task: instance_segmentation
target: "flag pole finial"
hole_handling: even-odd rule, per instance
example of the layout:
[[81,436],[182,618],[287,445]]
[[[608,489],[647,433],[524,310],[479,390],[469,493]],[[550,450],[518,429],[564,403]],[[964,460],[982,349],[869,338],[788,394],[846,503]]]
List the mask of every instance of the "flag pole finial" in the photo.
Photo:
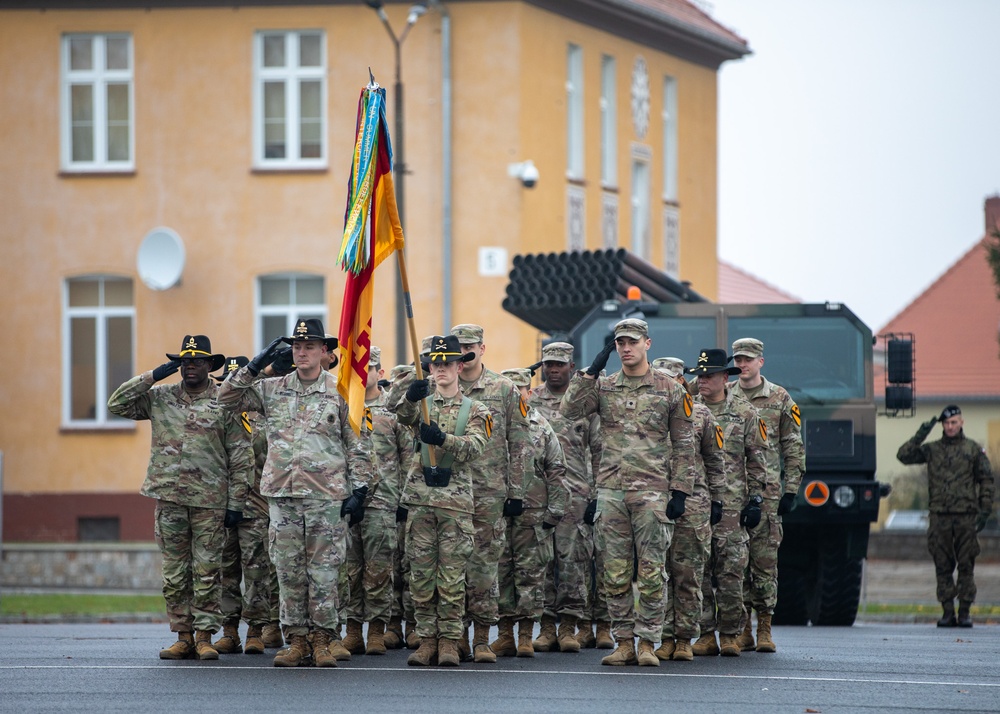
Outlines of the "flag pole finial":
[[368,68],[370,80],[368,87],[368,89],[373,89],[378,88],[378,84],[375,79],[370,67]]

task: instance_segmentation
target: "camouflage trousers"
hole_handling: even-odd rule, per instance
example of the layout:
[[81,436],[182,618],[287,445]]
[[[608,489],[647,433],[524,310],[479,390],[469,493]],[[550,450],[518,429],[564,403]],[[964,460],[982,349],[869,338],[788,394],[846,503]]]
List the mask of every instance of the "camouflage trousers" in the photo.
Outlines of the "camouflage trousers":
[[224,510],[189,507],[157,499],[154,511],[154,536],[161,553],[163,590],[171,631],[178,632],[205,631],[216,632],[221,628],[223,617],[220,605],[221,593],[221,560],[225,541]]
[[471,515],[447,509],[416,505],[410,507],[406,527],[406,550],[410,564],[410,589],[414,610],[417,637],[458,639],[462,637],[466,597],[466,574],[473,548],[474,529]]
[[711,549],[712,530],[707,517],[699,515],[690,522],[688,514],[675,521],[672,539],[668,553],[668,566],[669,578],[662,630],[662,639],[691,639],[699,636],[703,605],[702,580]]
[[280,601],[280,620],[286,640],[295,635],[306,635],[312,629],[320,628],[335,636],[339,628],[339,570],[345,559],[347,543],[347,522],[340,517],[341,502],[325,498],[300,498],[268,497],[270,518],[269,537],[269,551],[277,572]]
[[[974,576],[975,559],[980,552],[980,546],[976,530],[977,514],[944,514],[931,512],[929,516],[928,541],[928,550],[934,562],[937,585],[937,599],[941,602],[953,601],[957,597],[960,602],[974,603],[977,592]],[[957,586],[953,576],[957,566]]]
[[579,494],[572,493],[565,514],[554,530],[553,557],[547,565],[544,586],[544,614],[548,616],[569,615],[584,619],[591,619],[591,604],[590,591],[592,582],[593,544],[593,527],[585,523],[583,517],[589,500]]
[[394,572],[393,580],[394,596],[392,610],[392,616],[401,618],[409,622],[415,622],[413,604],[409,589],[410,571],[409,559],[406,554],[405,546],[406,534],[406,521],[397,524],[397,546],[393,556]]
[[[612,628],[615,639],[629,639],[635,636],[655,642],[660,640],[664,614],[667,575],[665,565],[674,525],[666,516],[667,493],[651,491],[625,491],[600,488],[595,523],[595,544],[604,557],[603,578]],[[637,580],[638,600],[633,597],[632,583],[635,557],[638,564]]]
[[772,614],[777,600],[777,556],[783,533],[781,517],[777,515],[778,499],[764,499],[762,506],[762,517],[760,523],[753,529],[749,531],[749,563],[744,580],[744,600],[747,612],[752,608],[759,613]]
[[540,621],[544,607],[545,573],[553,558],[553,529],[545,529],[542,524],[545,508],[525,509],[520,517],[507,519],[506,530],[507,535],[498,566],[499,592],[499,616]]
[[474,535],[474,548],[468,563],[466,578],[466,617],[481,624],[492,625],[498,621],[499,606],[498,564],[505,540],[506,519],[502,516],[504,500],[491,500],[476,501],[473,517]]
[[277,607],[272,612],[272,602],[277,603],[276,597],[272,597],[272,584],[274,577],[274,569],[267,552],[268,519],[264,517],[246,519],[234,527],[225,529],[225,544],[222,556],[222,589],[221,608],[225,624],[237,624],[241,618],[249,625],[262,626],[277,619]]
[[394,557],[397,549],[397,530],[395,520],[395,511],[373,508],[368,508],[361,523],[349,528],[349,540],[345,563],[340,572],[340,585],[342,596],[341,618],[367,622],[379,621],[387,623],[392,613],[394,595],[393,582]]
[[739,512],[725,512],[722,520],[713,527],[711,553],[705,568],[702,584],[703,610],[701,625],[701,633],[717,631],[723,634],[738,635],[744,624],[744,606],[743,583],[749,557],[748,550],[749,537],[746,529],[739,525]]

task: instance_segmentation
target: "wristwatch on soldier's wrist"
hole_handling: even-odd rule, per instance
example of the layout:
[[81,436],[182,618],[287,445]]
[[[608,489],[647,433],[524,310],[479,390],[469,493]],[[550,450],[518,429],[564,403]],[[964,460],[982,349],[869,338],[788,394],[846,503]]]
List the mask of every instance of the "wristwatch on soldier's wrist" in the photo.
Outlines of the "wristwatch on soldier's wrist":
[[748,498],[748,503],[754,503],[758,505],[762,505],[762,496],[759,494],[753,494]]

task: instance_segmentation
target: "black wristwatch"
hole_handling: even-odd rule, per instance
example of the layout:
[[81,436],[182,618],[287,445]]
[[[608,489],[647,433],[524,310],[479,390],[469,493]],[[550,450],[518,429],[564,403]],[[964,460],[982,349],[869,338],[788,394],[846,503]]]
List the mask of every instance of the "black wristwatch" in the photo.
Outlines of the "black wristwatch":
[[762,496],[759,494],[752,494],[748,499],[748,504],[753,503],[759,506],[762,504]]

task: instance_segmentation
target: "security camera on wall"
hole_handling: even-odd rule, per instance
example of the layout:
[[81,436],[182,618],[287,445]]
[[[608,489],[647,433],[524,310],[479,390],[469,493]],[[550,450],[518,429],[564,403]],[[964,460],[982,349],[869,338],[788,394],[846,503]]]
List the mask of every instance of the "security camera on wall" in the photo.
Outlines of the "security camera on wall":
[[508,165],[508,175],[515,178],[519,179],[525,188],[533,188],[537,183],[539,179],[539,172],[537,168],[531,160],[527,160],[522,162],[514,163]]

